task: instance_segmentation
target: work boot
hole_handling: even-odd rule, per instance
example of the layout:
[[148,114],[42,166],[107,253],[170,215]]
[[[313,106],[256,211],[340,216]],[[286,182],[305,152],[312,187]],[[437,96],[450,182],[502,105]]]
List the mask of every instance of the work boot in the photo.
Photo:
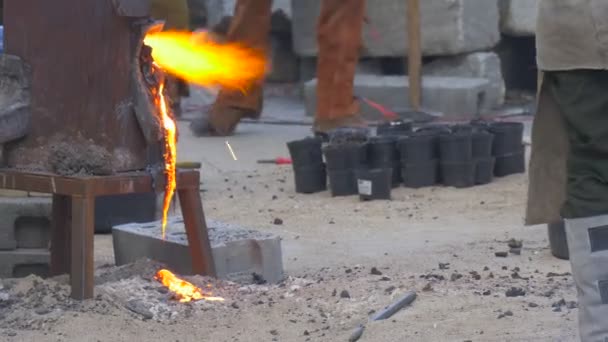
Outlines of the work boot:
[[582,342],[604,342],[608,340],[608,215],[594,217],[565,220],[567,241],[573,277],[577,288],[578,296],[579,320],[579,331]]
[[330,137],[331,133],[339,129],[344,128],[367,128],[368,126],[367,122],[358,114],[354,114],[356,115],[351,115],[333,119],[329,119],[321,118],[316,117],[313,126],[314,133],[316,137],[323,139],[323,141],[328,142]]
[[234,107],[221,107],[214,105],[211,109],[208,115],[204,115],[194,120],[190,124],[190,129],[195,136],[228,136],[233,134],[236,127],[242,118],[247,117],[259,117],[259,114],[251,113],[255,111]]

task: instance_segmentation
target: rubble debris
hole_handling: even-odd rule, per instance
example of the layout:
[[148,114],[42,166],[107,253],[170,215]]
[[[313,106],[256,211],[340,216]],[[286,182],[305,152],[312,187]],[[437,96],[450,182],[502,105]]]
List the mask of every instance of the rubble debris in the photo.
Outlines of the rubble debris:
[[535,308],[539,306],[539,305],[533,302],[529,302],[531,303],[528,303],[528,307],[533,308]]
[[450,263],[439,263],[439,269],[442,270],[448,270],[450,267]]
[[377,267],[373,267],[372,266],[370,274],[371,273],[373,275],[381,275],[383,274],[380,270],[379,271]]
[[501,319],[505,317],[509,317],[513,316],[513,312],[509,310],[508,310],[503,313],[501,313],[498,317],[498,319]]
[[348,291],[346,290],[342,290],[340,294],[340,298],[351,298],[351,297]]
[[508,242],[508,244],[509,248],[514,249],[519,248],[520,250],[523,246],[523,240],[510,239]]
[[392,280],[388,277],[384,276],[379,280],[382,281],[389,281]]
[[508,252],[495,252],[495,255],[496,257],[505,258],[508,256]]
[[457,273],[453,273],[450,278],[451,281],[456,281],[462,278],[464,276],[461,274]]
[[422,291],[427,292],[433,291],[433,288],[431,283],[430,282],[428,283],[423,287]]
[[488,296],[491,295],[492,292],[489,290],[487,290],[482,293],[484,296]]
[[154,317],[153,313],[149,310],[145,303],[144,303],[140,300],[132,299],[134,300],[129,300],[126,305],[126,308],[135,313],[142,316],[143,319],[146,320],[152,319]]
[[521,288],[519,288],[513,287],[506,291],[506,297],[515,297],[524,296],[526,295],[526,291]]
[[254,272],[253,274],[252,272],[252,279],[254,284],[258,285],[262,285],[267,283],[267,282],[263,277],[263,276]]
[[547,273],[546,277],[550,278],[553,277],[563,277],[569,276],[573,275],[569,272],[559,273],[558,273],[551,272]]
[[273,224],[276,225],[283,225],[283,220],[279,218],[275,218]]
[[383,291],[387,294],[391,294],[396,288],[395,286],[390,286]]
[[471,271],[470,273],[473,279],[476,280],[481,280],[481,276],[478,272],[474,271]]
[[552,306],[555,310],[555,308],[559,308],[560,310],[558,311],[561,311],[561,308],[564,307],[571,310],[572,309],[578,308],[578,303],[574,301],[567,301],[563,298],[558,301],[553,303]]
[[517,255],[521,255],[521,248],[511,248],[509,252],[512,254]]

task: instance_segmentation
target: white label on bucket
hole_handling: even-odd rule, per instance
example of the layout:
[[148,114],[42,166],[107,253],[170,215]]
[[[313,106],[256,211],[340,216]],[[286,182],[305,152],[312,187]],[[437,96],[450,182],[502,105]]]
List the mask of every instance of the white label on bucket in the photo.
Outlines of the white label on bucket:
[[367,180],[363,180],[359,179],[358,182],[358,190],[359,194],[369,196],[373,195],[372,194],[372,182]]

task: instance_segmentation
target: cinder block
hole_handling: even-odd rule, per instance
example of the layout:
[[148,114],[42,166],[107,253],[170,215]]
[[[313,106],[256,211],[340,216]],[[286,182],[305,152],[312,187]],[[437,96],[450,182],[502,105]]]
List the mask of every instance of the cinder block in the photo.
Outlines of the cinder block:
[[489,81],[489,85],[482,105],[482,109],[486,110],[495,108],[501,106],[504,102],[506,91],[505,82],[502,74],[501,65],[501,61],[497,54],[492,52],[477,52],[475,53],[453,57],[440,58],[424,66],[423,71],[424,75],[448,77],[459,77],[482,78]]
[[12,250],[18,248],[47,248],[49,242],[51,218],[51,198],[23,197],[25,198],[0,198],[0,250]]
[[[447,117],[476,117],[481,111],[481,106],[486,95],[489,84],[488,80],[476,78],[445,77],[423,76],[422,102],[424,109],[435,112]],[[408,95],[409,91],[409,83],[406,76],[383,76],[361,75],[355,77],[355,95],[365,97],[395,111],[402,111],[410,107]],[[314,115],[316,106],[316,79],[306,83],[304,87],[305,103],[308,115]],[[362,103],[361,112],[365,118],[378,119],[382,116],[377,110]]]
[[49,275],[50,265],[50,253],[48,249],[18,249],[11,251],[0,251],[0,278],[19,278],[34,274],[42,277],[46,277]]
[[[493,47],[500,41],[498,0],[433,0],[431,1],[421,1],[421,41],[423,54],[427,56],[450,55],[481,50]],[[407,37],[406,0],[368,0],[366,14],[371,24],[365,26],[363,36],[363,56],[390,57],[398,57],[407,55]],[[296,53],[302,56],[314,56],[318,54],[316,28],[322,0],[292,0],[294,46]],[[375,35],[374,30],[380,34]]]
[[536,30],[536,22],[538,14],[538,0],[499,0],[500,10],[500,25],[502,33],[514,36],[535,36]]
[[[249,230],[215,221],[208,220],[208,229],[217,273],[218,277],[235,281],[244,280],[251,280],[252,272],[261,275],[267,282],[274,283],[281,281],[284,277],[282,260],[281,241],[279,237],[275,235]],[[191,274],[191,259],[187,243],[187,238],[184,227],[183,219],[175,217],[170,219],[167,228],[166,241],[161,239],[159,222],[140,224],[130,224],[115,226],[112,231],[116,264],[121,265],[134,262],[143,258],[149,258],[164,263],[175,272],[182,274]]]

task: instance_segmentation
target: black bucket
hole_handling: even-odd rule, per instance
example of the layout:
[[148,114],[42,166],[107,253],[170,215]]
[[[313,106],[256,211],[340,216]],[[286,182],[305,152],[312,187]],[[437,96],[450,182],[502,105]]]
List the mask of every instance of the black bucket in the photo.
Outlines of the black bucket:
[[399,161],[395,161],[392,166],[393,170],[392,175],[392,183],[393,187],[397,187],[400,186],[403,181],[401,173],[401,162]]
[[409,163],[428,162],[437,159],[437,146],[438,136],[433,132],[422,132],[420,133],[415,133],[406,137],[400,138],[398,142],[398,147],[400,154],[400,158],[402,162]]
[[336,144],[338,145],[331,144],[322,149],[325,156],[326,164],[328,170],[348,170],[361,168],[366,166],[367,162],[367,145],[355,143],[356,144]]
[[397,147],[397,137],[389,136],[379,136],[377,137],[370,138],[367,149],[367,160],[370,168],[377,168],[392,167],[395,161],[399,161],[400,157]]
[[457,131],[451,134],[443,134],[439,136],[439,142],[440,158],[441,162],[449,163],[462,162],[468,162],[473,159],[472,146],[472,132],[467,130],[463,130],[461,131]]
[[392,178],[393,168],[382,168],[380,169],[376,169],[360,170],[356,171],[356,175],[358,187],[358,192],[361,200],[391,200]]
[[490,125],[490,132],[494,134],[493,149],[493,155],[498,157],[518,152],[522,145],[524,125],[519,122],[495,122]]
[[357,183],[355,175],[355,171],[351,170],[329,170],[327,171],[329,178],[329,185],[331,193],[333,197],[345,196],[349,196],[358,194],[358,190]]
[[565,225],[563,221],[556,223],[548,225],[548,232],[551,251],[553,256],[560,259],[567,260],[569,259],[569,253]]
[[492,150],[494,135],[483,129],[478,129],[473,132],[472,137],[472,154],[474,159],[484,158],[488,158],[493,157]]
[[458,188],[466,188],[471,187],[475,185],[476,167],[476,163],[473,161],[467,161],[469,162],[446,163],[441,163],[441,173],[442,181],[445,186],[450,186]]
[[525,172],[525,147],[520,147],[520,151],[518,152],[496,157],[496,162],[494,172],[495,177],[504,177],[510,175],[517,174]]
[[414,163],[402,163],[402,167],[401,171],[404,187],[413,188],[419,188],[437,185],[438,179],[438,162],[434,160]]
[[494,177],[495,159],[494,157],[488,157],[486,158],[481,158],[476,160],[475,182],[477,185],[481,185],[488,184],[492,182]]
[[409,135],[412,131],[413,124],[412,121],[406,120],[398,120],[394,121],[388,122],[378,125],[376,133],[379,136],[398,136]]
[[316,193],[324,191],[327,189],[327,176],[325,166],[324,164],[317,164],[319,165],[308,166],[294,167],[295,190],[297,193],[308,194]]
[[321,147],[323,141],[319,138],[307,138],[300,140],[294,141],[287,143],[292,162],[294,168],[302,166],[316,166],[323,163],[323,159]]

